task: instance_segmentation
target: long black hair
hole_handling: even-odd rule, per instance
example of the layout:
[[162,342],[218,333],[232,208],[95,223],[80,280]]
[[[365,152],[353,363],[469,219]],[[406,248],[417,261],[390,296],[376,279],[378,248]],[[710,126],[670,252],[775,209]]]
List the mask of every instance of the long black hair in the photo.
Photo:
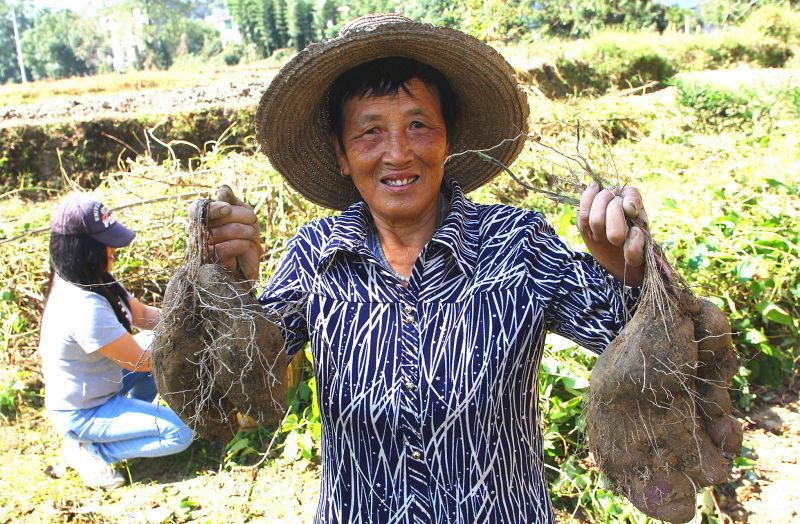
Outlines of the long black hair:
[[122,286],[108,271],[108,260],[106,246],[87,235],[65,235],[51,232],[49,247],[50,253],[50,275],[47,292],[48,299],[52,288],[56,273],[64,280],[85,289],[103,296],[112,307],[117,318],[127,331],[131,332],[131,323],[124,311],[122,305],[130,309],[127,293]]

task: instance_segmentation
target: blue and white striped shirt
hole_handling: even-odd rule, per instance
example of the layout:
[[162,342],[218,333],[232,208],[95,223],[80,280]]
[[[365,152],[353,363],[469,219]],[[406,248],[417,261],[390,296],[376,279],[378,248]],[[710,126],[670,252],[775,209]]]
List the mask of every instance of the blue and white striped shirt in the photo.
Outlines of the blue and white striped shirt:
[[313,221],[300,229],[259,300],[264,307],[283,317],[287,351],[292,354],[311,341],[322,422],[322,486],[315,523],[402,523],[407,524],[548,523],[554,520],[544,475],[537,381],[546,330],[557,332],[599,353],[625,325],[621,286],[588,255],[570,252],[539,213],[501,205],[478,205],[466,199],[453,180],[443,184],[452,194],[451,207],[438,230],[419,255],[406,288],[366,245],[371,220],[366,203],[358,202],[337,217]]

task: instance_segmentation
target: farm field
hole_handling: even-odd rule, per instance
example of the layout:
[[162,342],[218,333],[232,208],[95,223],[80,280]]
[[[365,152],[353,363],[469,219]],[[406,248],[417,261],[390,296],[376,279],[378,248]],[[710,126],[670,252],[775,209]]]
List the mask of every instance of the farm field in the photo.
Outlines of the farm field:
[[[543,94],[544,86],[530,79],[531,127],[536,136],[511,169],[527,185],[571,195],[569,162],[553,150],[573,153],[579,128],[582,135],[581,152],[614,183],[627,183],[642,188],[654,235],[695,291],[720,305],[731,320],[736,347],[742,359],[734,390],[736,416],[745,428],[745,451],[736,461],[731,482],[700,494],[696,522],[739,523],[796,522],[800,517],[800,494],[796,488],[800,455],[800,376],[797,365],[800,354],[800,137],[800,72],[790,68],[761,68],[749,65],[677,76],[639,90],[613,89],[591,96],[557,98]],[[208,195],[220,182],[229,184],[256,208],[267,249],[261,271],[265,282],[297,226],[326,213],[295,194],[253,147],[251,122],[237,119],[231,132],[197,145],[191,159],[179,155],[151,156],[142,148],[116,168],[94,173],[56,169],[46,183],[21,177],[9,185],[10,174],[0,171],[6,189],[0,200],[0,522],[311,522],[317,499],[319,425],[309,365],[301,356],[295,367],[303,376],[293,396],[292,410],[281,427],[243,431],[227,446],[199,439],[177,457],[130,461],[125,468],[129,485],[110,492],[88,490],[59,462],[60,442],[45,419],[38,356],[38,321],[47,280],[47,225],[51,212],[70,189],[90,190],[116,209],[117,217],[140,233],[132,245],[121,251],[115,274],[135,295],[158,305],[170,275],[181,261],[186,247],[186,208],[193,199]],[[548,475],[560,522],[651,522],[624,500],[607,492],[587,456],[579,405],[595,358],[555,337],[549,340],[540,385]],[[262,64],[188,80],[178,71],[141,90],[133,79],[108,93],[89,92],[92,78],[73,83],[67,94],[43,95],[33,100],[0,96],[3,125],[30,125],[144,113],[157,114],[180,108],[227,106],[252,110],[276,65]],[[562,238],[579,250],[573,208],[552,202],[525,188],[507,174],[471,194],[478,201],[506,203],[541,210]],[[508,53],[523,79],[532,62],[520,48]],[[172,148],[186,136],[154,134]],[[280,430],[274,446],[265,453],[276,429]]]

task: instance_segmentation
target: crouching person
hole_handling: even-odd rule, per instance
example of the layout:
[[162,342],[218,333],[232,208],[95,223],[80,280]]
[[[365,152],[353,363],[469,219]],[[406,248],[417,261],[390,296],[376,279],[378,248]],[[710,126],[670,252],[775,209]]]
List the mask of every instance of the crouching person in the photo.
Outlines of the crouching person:
[[151,373],[150,355],[144,331],[133,337],[132,328],[151,330],[158,322],[161,310],[144,304],[128,293],[112,274],[114,251],[131,243],[136,234],[115,220],[101,202],[84,195],[71,195],[58,208],[51,219],[50,264],[51,272],[41,329],[39,349],[42,360],[45,385],[45,404],[48,417],[58,432],[64,436],[63,453],[66,464],[78,472],[88,487],[109,489],[123,485],[126,479],[113,467],[116,462],[137,457],[157,457],[181,452],[190,445],[194,434],[171,409],[156,404],[156,387]]

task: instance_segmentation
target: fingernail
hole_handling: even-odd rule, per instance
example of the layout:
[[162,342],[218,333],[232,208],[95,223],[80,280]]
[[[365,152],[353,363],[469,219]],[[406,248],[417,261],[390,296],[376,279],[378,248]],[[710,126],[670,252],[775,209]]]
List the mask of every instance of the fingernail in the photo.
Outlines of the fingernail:
[[599,189],[599,185],[596,181],[592,181],[589,185],[589,189],[590,189],[594,190]]
[[625,199],[623,202],[623,209],[627,217],[632,218],[637,217],[639,213],[639,209],[637,203],[631,199]]

